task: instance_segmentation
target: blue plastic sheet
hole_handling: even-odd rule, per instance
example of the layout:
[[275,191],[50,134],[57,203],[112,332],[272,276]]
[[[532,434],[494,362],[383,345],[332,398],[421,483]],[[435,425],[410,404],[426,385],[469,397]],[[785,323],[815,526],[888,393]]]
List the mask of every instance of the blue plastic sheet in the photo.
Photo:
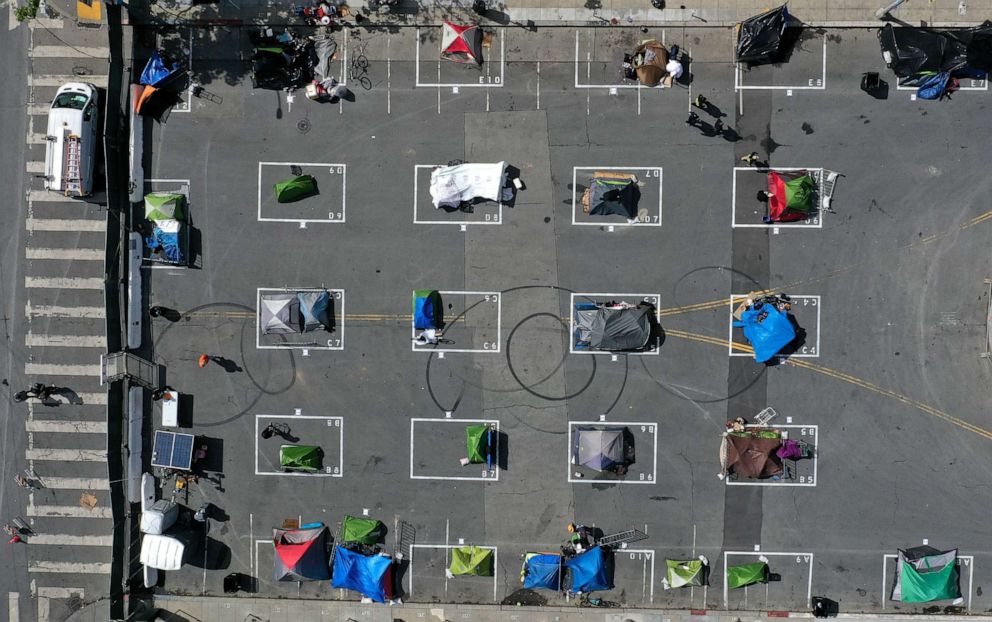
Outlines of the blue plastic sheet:
[[335,546],[335,553],[331,586],[356,591],[376,602],[384,603],[391,598],[391,589],[388,583],[390,578],[389,571],[392,563],[392,559],[378,555],[366,556],[339,546]]
[[602,547],[597,546],[565,561],[565,567],[569,569],[571,574],[571,592],[589,592],[597,590],[606,590],[612,588],[612,581],[608,576],[605,551]]
[[140,85],[156,86],[171,75],[177,70],[178,65],[174,64],[172,68],[167,67],[158,52],[153,52],[142,73],[140,79]]
[[742,313],[741,321],[734,321],[733,326],[743,328],[745,337],[752,346],[754,351],[754,361],[761,363],[766,362],[777,354],[781,349],[794,340],[796,336],[795,329],[786,312],[779,311],[775,305],[767,304],[761,304],[760,306],[749,308]]
[[171,232],[165,232],[159,227],[155,227],[151,236],[145,238],[145,243],[149,250],[154,251],[160,249],[165,254],[165,259],[172,263],[182,263],[183,259],[180,234]]
[[552,554],[541,554],[533,556],[526,560],[523,586],[527,589],[547,589],[556,591],[560,590],[560,576],[561,556]]

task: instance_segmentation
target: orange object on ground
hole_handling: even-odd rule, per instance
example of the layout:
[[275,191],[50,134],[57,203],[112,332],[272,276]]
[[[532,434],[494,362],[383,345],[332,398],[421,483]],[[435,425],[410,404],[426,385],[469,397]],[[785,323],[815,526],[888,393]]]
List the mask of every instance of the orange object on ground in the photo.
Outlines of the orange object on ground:
[[200,368],[204,367],[209,363],[211,359],[210,355],[206,354],[201,354],[198,360],[198,364]]

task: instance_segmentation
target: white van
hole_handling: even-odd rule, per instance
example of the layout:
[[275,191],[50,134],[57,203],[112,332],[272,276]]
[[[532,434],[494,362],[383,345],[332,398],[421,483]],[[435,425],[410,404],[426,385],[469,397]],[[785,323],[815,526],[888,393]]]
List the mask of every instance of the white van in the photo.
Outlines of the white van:
[[92,193],[97,141],[98,111],[98,91],[93,84],[72,82],[61,86],[52,102],[48,118],[45,169],[45,189],[60,192],[68,196],[86,196]]

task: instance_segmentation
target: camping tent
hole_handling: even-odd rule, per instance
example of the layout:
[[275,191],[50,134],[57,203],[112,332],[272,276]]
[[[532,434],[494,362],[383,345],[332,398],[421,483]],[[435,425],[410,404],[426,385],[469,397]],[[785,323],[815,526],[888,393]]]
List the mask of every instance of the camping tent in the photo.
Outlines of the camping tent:
[[911,603],[919,603],[955,599],[961,596],[959,585],[959,572],[956,564],[957,549],[941,551],[929,546],[923,546],[898,551],[895,573],[895,582],[892,592],[892,600]]
[[704,585],[705,577],[705,566],[702,560],[698,559],[690,560],[674,560],[666,559],[666,579],[667,587],[672,588],[677,588],[687,586],[700,586]]
[[287,32],[274,37],[253,33],[249,36],[254,47],[251,63],[253,88],[279,90],[300,88],[312,81],[317,57],[314,40],[310,37],[296,37]]
[[300,317],[300,302],[297,295],[290,293],[274,293],[260,295],[261,306],[260,311],[262,334],[277,334],[298,333],[302,330]]
[[769,202],[768,216],[764,220],[768,222],[787,222],[801,220],[809,217],[815,206],[817,186],[814,180],[806,171],[787,173],[771,171],[767,175]]
[[580,554],[565,560],[564,565],[570,572],[570,591],[577,593],[611,589],[613,587],[610,569],[608,567],[608,551],[600,546],[596,546]]
[[474,464],[487,462],[487,458],[489,454],[489,425],[471,425],[466,428],[467,455],[469,462]]
[[325,291],[302,291],[297,293],[300,311],[302,315],[302,332],[308,332],[322,329],[329,330],[333,327],[331,318],[333,317],[333,302],[329,292]]
[[442,25],[441,58],[447,60],[463,63],[472,63],[481,66],[482,62],[482,33],[476,24],[457,25],[445,20]]
[[173,63],[171,67],[167,66],[157,51],[153,51],[151,56],[141,74],[139,81],[140,85],[157,86],[175,72],[179,70],[179,63]]
[[340,543],[358,543],[366,545],[374,545],[379,543],[385,534],[385,527],[382,522],[375,519],[354,517],[346,515],[343,520],[340,538]]
[[388,557],[379,554],[365,555],[336,545],[333,564],[332,586],[356,591],[376,602],[385,602],[392,599],[392,560]]
[[443,308],[440,293],[434,290],[415,290],[413,293],[413,306],[414,328],[420,330],[433,328],[438,329],[443,328]]
[[528,589],[547,589],[556,591],[560,590],[561,580],[562,559],[560,555],[554,554],[526,553],[523,571],[523,588]]
[[664,45],[656,40],[652,39],[643,42],[636,48],[633,57],[633,64],[635,73],[639,82],[646,86],[657,86],[667,73],[666,66],[670,56]]
[[153,504],[149,509],[141,511],[140,520],[140,531],[147,534],[160,535],[175,523],[178,517],[179,509],[177,504],[169,500],[161,499]]
[[638,350],[644,347],[651,338],[651,313],[654,309],[649,305],[639,305],[635,307],[610,306],[593,303],[576,303],[575,308],[575,334],[576,347],[610,351]]
[[452,575],[461,575],[470,574],[480,576],[493,576],[494,569],[493,564],[493,549],[473,546],[455,547],[451,552],[452,556],[448,571]]
[[628,174],[601,174],[597,173],[590,182],[588,204],[590,215],[621,215],[631,222],[636,221],[638,214],[638,204],[640,197],[640,192],[635,175]]
[[179,92],[184,90],[188,81],[186,72],[182,69],[178,63],[173,63],[171,67],[166,64],[157,52],[153,52],[140,77],[139,83],[145,87],[138,98],[134,102],[134,108],[136,113],[158,119],[173,105],[179,101]]
[[754,361],[761,363],[768,361],[777,354],[796,337],[796,331],[786,311],[780,311],[775,304],[758,302],[743,311],[740,321],[734,321],[732,326],[743,328],[744,336],[754,349]]
[[329,578],[329,572],[327,554],[327,528],[321,524],[313,527],[293,529],[273,528],[273,540],[275,552],[273,566],[273,579],[277,581],[290,581],[323,580]]
[[769,574],[769,569],[767,563],[763,562],[756,562],[754,563],[744,564],[727,567],[727,574],[726,581],[727,587],[733,589],[743,587],[757,583],[767,583]]
[[278,203],[288,203],[297,201],[320,194],[316,180],[312,175],[299,175],[287,180],[274,184],[274,192]]
[[784,471],[781,460],[776,453],[781,444],[782,440],[779,432],[771,430],[760,430],[744,432],[727,432],[722,438],[720,456],[724,474],[734,473],[740,477],[753,478],[765,478],[779,475]]
[[470,202],[476,199],[483,199],[495,202],[500,201],[503,189],[506,184],[506,162],[495,163],[469,163],[447,166],[439,166],[431,171],[429,190],[435,208],[447,207],[456,209],[463,203]]
[[280,448],[280,466],[283,471],[316,472],[322,469],[322,453],[320,448],[316,446],[298,445],[282,445]]
[[753,65],[774,62],[781,52],[783,36],[789,24],[790,17],[786,5],[781,6],[750,18],[740,23],[738,29],[738,39],[736,51],[736,60],[740,63],[748,63]]
[[625,441],[624,437],[628,430],[624,427],[588,426],[576,426],[573,437],[573,463],[587,467],[597,471],[605,471],[616,465],[627,464]]
[[183,206],[185,201],[185,196],[179,193],[161,192],[154,192],[144,196],[145,215],[146,219],[153,221],[174,220],[182,221],[185,219]]

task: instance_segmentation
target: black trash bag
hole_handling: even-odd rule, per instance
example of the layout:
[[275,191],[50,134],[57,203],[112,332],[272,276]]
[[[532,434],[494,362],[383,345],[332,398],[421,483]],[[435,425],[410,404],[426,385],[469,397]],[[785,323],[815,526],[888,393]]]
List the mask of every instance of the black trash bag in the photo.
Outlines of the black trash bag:
[[780,54],[782,47],[784,33],[789,24],[790,18],[786,4],[764,13],[750,18],[741,23],[739,29],[736,57],[737,62],[748,63],[753,65],[773,62]]
[[975,29],[970,40],[967,45],[966,56],[967,62],[967,66],[974,69],[988,72],[992,70],[992,21],[986,20],[984,23]]

